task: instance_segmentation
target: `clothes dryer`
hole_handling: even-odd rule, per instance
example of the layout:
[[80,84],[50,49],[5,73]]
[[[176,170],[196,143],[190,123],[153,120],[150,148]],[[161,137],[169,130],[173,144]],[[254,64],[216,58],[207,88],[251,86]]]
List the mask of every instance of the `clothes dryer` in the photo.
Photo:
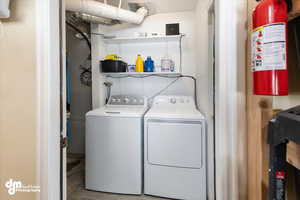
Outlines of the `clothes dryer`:
[[154,99],[152,108],[146,114],[144,120],[144,188],[145,194],[170,198],[190,200],[206,200],[206,124],[204,116],[196,109],[195,103],[193,98],[188,96],[159,96]]

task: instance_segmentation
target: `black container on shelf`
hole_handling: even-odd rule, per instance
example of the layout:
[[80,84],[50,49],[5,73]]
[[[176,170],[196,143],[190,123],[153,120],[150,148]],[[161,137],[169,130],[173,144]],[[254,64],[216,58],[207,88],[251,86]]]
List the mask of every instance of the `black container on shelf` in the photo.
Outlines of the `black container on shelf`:
[[127,63],[124,62],[119,60],[102,60],[104,61],[100,61],[100,71],[106,73],[114,73],[127,72]]

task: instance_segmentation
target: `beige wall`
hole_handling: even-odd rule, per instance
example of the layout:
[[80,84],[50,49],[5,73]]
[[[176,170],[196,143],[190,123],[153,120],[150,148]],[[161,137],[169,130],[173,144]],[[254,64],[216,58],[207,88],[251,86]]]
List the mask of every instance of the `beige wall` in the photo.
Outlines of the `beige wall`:
[[2,20],[0,40],[0,134],[0,200],[12,200],[16,199],[21,200],[35,200],[36,193],[18,193],[14,196],[9,197],[6,189],[3,184],[11,178],[15,180],[21,181],[26,185],[36,184],[36,157],[36,115],[37,109],[36,102],[36,56],[35,47],[36,49],[35,38],[35,0],[11,0],[11,11],[12,17],[8,20]]

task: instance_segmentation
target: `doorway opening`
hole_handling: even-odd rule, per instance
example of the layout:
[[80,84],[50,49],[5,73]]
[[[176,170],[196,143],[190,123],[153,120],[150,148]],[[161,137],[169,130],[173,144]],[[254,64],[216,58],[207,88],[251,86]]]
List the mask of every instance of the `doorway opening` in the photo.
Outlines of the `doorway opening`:
[[66,30],[66,72],[65,76],[66,84],[66,110],[67,114],[66,125],[66,133],[68,142],[67,151],[66,175],[67,179],[67,199],[74,199],[74,196],[79,196],[75,193],[84,189],[85,158],[85,114],[92,109],[92,87],[91,54],[91,47],[90,24],[76,17],[74,13],[66,12],[66,18],[65,22]]
[[[128,52],[120,44],[112,47],[102,46],[103,33],[110,34],[125,33],[129,31],[133,33],[135,29],[132,30],[125,26],[124,32],[118,28],[112,31],[110,27],[106,27],[102,25],[88,23],[76,14],[67,12],[66,15],[66,72],[65,76],[66,92],[66,103],[67,119],[66,126],[68,142],[66,169],[66,188],[67,200],[97,200],[116,199],[133,200],[137,199],[148,200],[162,200],[166,198],[150,196],[123,195],[87,190],[85,183],[86,164],[85,159],[86,113],[102,106],[108,101],[106,90],[104,84],[111,83],[113,86],[112,94],[128,94],[129,87],[145,94],[157,94],[161,87],[165,88],[166,95],[185,95],[192,96],[194,91],[188,79],[178,81],[179,77],[142,77],[146,79],[132,77],[116,79],[112,77],[104,77],[99,70],[99,60],[104,58],[106,53],[110,53],[111,49],[126,56]],[[200,43],[205,41],[206,55],[201,57],[204,66],[210,66],[202,70],[199,76],[197,67],[202,66],[196,62],[198,48],[204,48],[201,45],[197,46],[195,33],[198,33],[194,26],[194,22],[195,13],[203,10],[196,11],[192,10],[186,12],[158,14],[152,21],[153,30],[160,29],[154,26],[161,21],[165,22],[176,19],[187,35],[187,38],[180,38],[180,43],[183,39],[183,44],[179,50],[186,49],[188,50],[180,53],[183,58],[183,64],[187,70],[181,72],[182,75],[196,77],[199,87],[196,93],[200,94],[195,98],[201,101],[200,106],[200,110],[207,118],[209,128],[208,129],[207,147],[209,155],[214,155],[214,95],[214,57],[214,31],[215,31],[212,6],[210,9],[203,8],[206,13],[205,20],[201,22],[207,29]],[[208,159],[203,159],[208,170],[206,178],[207,184],[206,192],[209,199],[214,199],[214,157],[212,156]],[[150,53],[154,54],[158,53],[159,44],[150,44],[143,46],[143,48],[153,48]],[[173,48],[172,43],[168,41],[163,48],[167,49],[168,53],[172,53]],[[153,31],[143,27],[139,27],[138,31]],[[138,44],[136,48],[141,48]],[[202,88],[203,84],[207,88]],[[150,84],[146,82],[150,80]]]
[[[231,32],[239,30],[244,31],[244,20],[240,21],[236,14],[234,20],[240,22],[238,25],[227,20],[232,18],[232,13],[238,13],[234,3],[225,3],[221,1],[217,1],[216,10],[216,72],[215,81],[216,85],[215,89],[218,96],[215,98],[217,107],[216,108],[217,115],[206,115],[213,119],[216,117],[216,152],[211,152],[210,155],[215,154],[216,158],[216,181],[209,182],[208,188],[214,188],[215,183],[220,197],[230,196],[229,193],[235,193],[241,186],[233,179],[237,172],[233,170],[238,169],[239,163],[233,151],[238,146],[236,140],[233,138],[237,132],[235,125],[241,115],[236,108],[242,110],[244,101],[239,99],[239,97],[244,97],[244,93],[235,90],[237,81],[227,74],[237,75],[237,64],[235,59],[227,59],[231,56],[242,62],[243,59],[236,58],[237,52],[243,57],[244,42],[239,42],[239,53],[236,45],[228,45],[228,38],[232,39],[229,41],[235,44],[237,32]],[[40,43],[38,45],[40,71],[39,75],[40,79],[39,113],[40,129],[41,134],[40,143],[40,152],[39,161],[41,178],[41,196],[45,199],[55,196],[55,199],[59,199],[59,189],[65,194],[64,190],[66,181],[63,178],[63,188],[60,188],[59,163],[59,134],[66,129],[59,130],[59,122],[64,120],[66,114],[65,110],[66,104],[63,104],[62,115],[62,120],[60,120],[59,111],[59,83],[61,79],[65,85],[67,81],[62,80],[67,79],[66,74],[59,71],[59,64],[58,59],[60,54],[58,45],[59,39],[64,40],[64,36],[60,38],[58,29],[59,19],[58,2],[64,2],[59,0],[53,1],[48,0],[49,7],[39,2],[39,12],[40,20],[38,34]],[[104,83],[100,81],[93,84],[92,90],[98,94],[93,99],[93,109],[104,105],[105,99],[105,89],[101,88]],[[104,48],[95,49],[91,59],[95,58],[92,69],[92,75],[96,79],[100,77],[99,70],[99,60],[106,56],[100,54]],[[192,33],[195,27],[200,27],[200,33],[205,29],[193,20],[197,18],[193,12],[188,12],[187,23],[192,22],[192,26],[186,26],[191,31],[186,38],[191,39],[196,36],[196,33]],[[97,38],[101,34],[104,29],[98,29],[92,24],[91,29],[92,37],[97,44]],[[199,61],[196,66],[203,66],[199,54],[193,57],[190,53],[188,56],[184,55],[183,58],[190,61]],[[195,52],[190,48],[197,43],[193,40],[187,40],[188,42],[182,48],[188,47],[188,53]],[[153,24],[155,28],[163,19],[170,20],[165,13],[161,13],[157,16],[165,16]],[[202,98],[210,95],[200,95],[199,103],[211,102]],[[193,73],[198,70],[191,68],[184,70],[184,73]],[[187,84],[182,84],[180,88],[191,90],[191,87]],[[207,79],[207,74],[203,73],[198,79],[203,80]],[[143,26],[150,32],[155,29],[151,26]],[[178,19],[179,14],[178,12],[173,15],[172,19]],[[118,88],[124,88],[123,82],[119,81]],[[198,88],[207,87],[202,81]],[[72,163],[69,169],[73,168],[79,161]],[[207,49],[200,45],[200,50],[204,50],[207,54]],[[63,173],[66,173],[64,161],[62,162],[63,168]],[[228,115],[229,109],[232,108],[233,112]],[[204,105],[200,105],[201,109],[208,107]],[[242,78],[237,83],[244,83]],[[135,33],[131,28],[128,32]],[[227,12],[228,8],[232,9],[231,12]],[[186,66],[193,66],[189,62]],[[82,178],[82,185],[84,185],[84,178]],[[152,83],[158,83],[155,79]],[[61,94],[65,96],[64,90]],[[242,10],[247,10],[243,6]],[[199,19],[203,19],[202,14]],[[150,91],[154,87],[149,87]],[[63,26],[65,18],[63,17]],[[62,124],[66,126],[67,122]],[[63,77],[59,77],[60,73]],[[241,119],[243,123],[246,121]],[[212,67],[208,66],[205,62],[205,66]],[[244,133],[244,130],[239,131]],[[222,184],[226,181],[227,184]],[[63,160],[65,160],[65,154]]]

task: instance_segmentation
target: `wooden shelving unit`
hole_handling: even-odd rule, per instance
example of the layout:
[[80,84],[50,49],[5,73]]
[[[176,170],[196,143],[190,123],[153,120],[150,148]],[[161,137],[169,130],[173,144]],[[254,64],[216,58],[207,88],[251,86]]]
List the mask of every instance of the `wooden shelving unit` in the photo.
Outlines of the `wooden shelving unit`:
[[[267,140],[268,123],[274,115],[273,110],[279,108],[275,106],[279,99],[284,97],[256,96],[252,92],[253,81],[251,67],[251,40],[252,18],[252,13],[257,4],[257,0],[248,0],[248,43],[247,66],[247,108],[248,130],[248,200],[267,200],[267,196],[269,188],[268,172],[269,168],[269,147]],[[299,169],[300,165],[300,145],[293,143],[289,143],[287,149],[287,162]],[[297,71],[291,71],[290,65],[297,62],[296,54],[289,53],[289,68],[291,75],[300,73]],[[300,16],[300,10],[289,13],[289,20],[292,20]],[[288,199],[294,200],[295,191],[291,191],[288,185]],[[290,78],[294,85],[298,85],[299,82],[295,83],[293,79],[298,80],[296,77],[291,76]],[[288,44],[294,44],[293,40]],[[293,70],[296,67],[292,66]]]
[[294,19],[300,16],[300,1],[298,0],[287,0],[287,3],[290,4],[291,8],[291,10],[289,14],[289,21]]
[[287,159],[288,163],[289,163],[293,166],[297,168],[299,171],[300,169],[300,145],[293,142],[290,142],[287,146]]
[[289,13],[289,21],[290,21],[300,16],[300,10],[296,11],[293,11]]
[[254,9],[258,3],[256,0],[248,0],[248,35],[247,72],[247,115],[248,127],[247,131],[248,139],[248,184],[248,200],[267,200],[268,185],[269,147],[267,143],[267,131],[268,121],[272,119],[273,113],[273,98],[269,96],[261,96],[253,95],[253,80],[251,67],[251,44],[252,22],[252,14]]

